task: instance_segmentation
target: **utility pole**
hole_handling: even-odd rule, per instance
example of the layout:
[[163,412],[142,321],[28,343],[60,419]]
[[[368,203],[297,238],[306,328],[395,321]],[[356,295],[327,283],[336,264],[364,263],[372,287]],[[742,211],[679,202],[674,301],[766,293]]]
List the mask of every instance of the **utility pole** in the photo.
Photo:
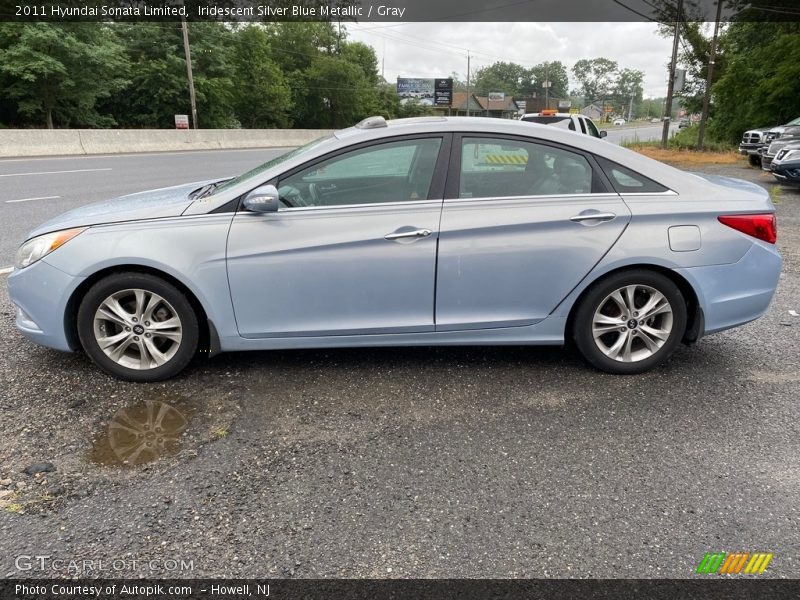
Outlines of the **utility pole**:
[[672,57],[670,65],[668,87],[662,133],[662,139],[661,146],[666,149],[668,143],[671,120],[675,73],[677,60],[678,47],[680,36],[680,28],[682,17],[682,12],[683,0],[678,0],[672,53]]
[[549,78],[549,62],[545,62],[545,70],[546,68],[544,87],[545,85],[546,99],[546,109],[549,109],[549,89],[550,85]]
[[703,151],[704,145],[704,139],[706,123],[708,118],[712,83],[716,57],[716,47],[718,36],[719,26],[721,18],[722,0],[717,0],[717,9],[713,35],[710,50],[710,54],[707,77],[700,123],[698,134],[698,149]]
[[196,103],[195,90],[193,78],[191,57],[188,34],[188,27],[186,18],[182,16],[181,21],[182,30],[188,81],[189,86],[191,110],[192,114],[192,124],[194,129],[198,129],[198,121]]
[[471,96],[470,89],[471,91],[470,84],[470,54],[468,49],[467,60],[467,80],[466,84],[467,86],[467,97],[466,112],[466,116],[470,116],[470,107],[469,109]]

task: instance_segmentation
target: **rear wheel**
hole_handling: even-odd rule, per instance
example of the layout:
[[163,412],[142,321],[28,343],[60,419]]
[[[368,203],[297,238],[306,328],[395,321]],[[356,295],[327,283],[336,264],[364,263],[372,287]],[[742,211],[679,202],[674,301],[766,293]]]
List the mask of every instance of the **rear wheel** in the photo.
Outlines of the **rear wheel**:
[[109,374],[124,380],[143,382],[162,380],[173,376],[182,370],[194,356],[198,345],[199,329],[196,315],[185,295],[173,285],[153,275],[137,273],[118,273],[100,280],[85,295],[78,309],[77,324],[79,337],[84,350],[97,365]]
[[573,332],[576,345],[587,361],[598,369],[617,374],[634,374],[646,371],[665,362],[674,351],[685,333],[687,316],[685,300],[676,284],[666,276],[648,270],[633,270],[615,274],[595,284],[584,297],[575,314]]
[[754,154],[749,154],[748,157],[749,166],[760,167],[762,163],[760,155]]

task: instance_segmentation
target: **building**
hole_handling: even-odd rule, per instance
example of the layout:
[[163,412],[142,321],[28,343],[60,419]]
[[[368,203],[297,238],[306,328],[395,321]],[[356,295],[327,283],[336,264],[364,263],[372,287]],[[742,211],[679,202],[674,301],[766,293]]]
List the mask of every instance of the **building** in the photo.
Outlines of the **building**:
[[498,118],[513,119],[518,118],[519,108],[512,96],[507,96],[502,100],[490,100],[485,96],[477,96],[471,93],[463,92],[453,92],[451,107],[433,107],[436,112],[445,116],[467,116],[468,111],[470,116],[481,116]]

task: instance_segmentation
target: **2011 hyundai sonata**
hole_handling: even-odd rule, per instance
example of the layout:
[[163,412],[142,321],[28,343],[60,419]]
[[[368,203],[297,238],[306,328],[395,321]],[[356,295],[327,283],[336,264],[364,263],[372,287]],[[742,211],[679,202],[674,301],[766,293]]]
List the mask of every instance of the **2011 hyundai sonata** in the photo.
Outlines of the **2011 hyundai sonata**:
[[474,118],[430,118],[389,121],[376,117],[287,153],[233,179],[184,185],[128,196],[71,211],[37,228],[21,246],[8,286],[20,331],[33,342],[64,351],[83,349],[101,369],[126,380],[153,381],[176,375],[199,352],[355,346],[562,344],[570,337],[590,364],[613,373],[640,373],[664,362],[679,344],[751,321],[765,312],[775,291],[781,266],[773,205],[764,189],[740,180],[688,174],[601,140],[556,128],[515,121]]

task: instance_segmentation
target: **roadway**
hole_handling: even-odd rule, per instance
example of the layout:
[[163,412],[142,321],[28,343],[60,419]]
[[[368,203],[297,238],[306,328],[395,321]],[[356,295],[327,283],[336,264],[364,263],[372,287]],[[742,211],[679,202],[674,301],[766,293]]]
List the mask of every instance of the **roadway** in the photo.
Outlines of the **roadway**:
[[[139,191],[242,173],[284,152],[285,148],[175,152],[165,153],[11,159],[0,160],[0,270],[12,265],[16,249],[31,229],[45,221],[63,212],[89,203]],[[661,134],[661,125],[649,125],[642,127],[627,127],[608,130],[607,141],[619,143],[626,139],[658,139]]]

